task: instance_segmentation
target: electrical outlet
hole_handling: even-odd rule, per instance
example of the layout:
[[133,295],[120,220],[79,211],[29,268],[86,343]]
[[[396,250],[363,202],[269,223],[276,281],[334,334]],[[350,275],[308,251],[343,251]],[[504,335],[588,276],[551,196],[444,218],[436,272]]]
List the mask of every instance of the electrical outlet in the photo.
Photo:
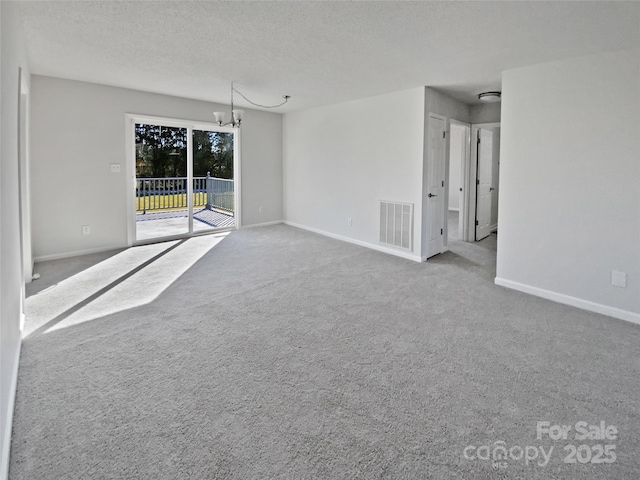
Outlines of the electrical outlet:
[[353,225],[352,218],[348,218],[348,225],[351,226]]
[[88,225],[83,225],[82,227],[82,231],[83,235],[89,235],[91,232],[91,227]]
[[114,173],[120,173],[121,169],[120,168],[120,164],[114,163],[115,164],[111,164],[111,172]]
[[627,280],[627,274],[623,272],[616,271],[612,271],[611,274],[611,285],[615,286],[620,287],[626,288]]

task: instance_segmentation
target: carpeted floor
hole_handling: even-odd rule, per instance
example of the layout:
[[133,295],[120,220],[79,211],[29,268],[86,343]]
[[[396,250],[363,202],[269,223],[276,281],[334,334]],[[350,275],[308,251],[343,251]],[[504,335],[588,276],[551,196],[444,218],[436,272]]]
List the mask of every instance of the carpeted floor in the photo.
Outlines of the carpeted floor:
[[[22,349],[10,467],[10,479],[535,479],[640,479],[640,327],[494,286],[496,235],[474,245],[450,240],[450,251],[422,265],[282,225],[241,231],[38,265],[42,278],[29,286],[27,336]],[[616,427],[616,439],[575,439],[576,422]],[[567,439],[537,438],[536,426],[543,422],[571,426]],[[488,458],[496,446],[507,447],[507,458]],[[604,456],[597,445],[616,445]]]

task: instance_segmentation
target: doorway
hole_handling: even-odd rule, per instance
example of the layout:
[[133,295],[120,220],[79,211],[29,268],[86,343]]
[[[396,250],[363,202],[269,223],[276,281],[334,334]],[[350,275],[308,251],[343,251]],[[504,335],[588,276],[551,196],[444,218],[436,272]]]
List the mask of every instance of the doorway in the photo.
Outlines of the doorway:
[[129,162],[134,181],[129,203],[129,244],[149,243],[239,227],[238,177],[239,167],[238,129],[191,123],[178,120],[136,116],[128,116],[129,150]]
[[467,204],[472,214],[469,215],[468,230],[468,241],[480,241],[498,230],[498,209],[500,154],[500,122],[495,123],[475,124],[471,126],[471,147],[470,176],[471,182],[469,186],[470,199]]
[[468,189],[467,184],[467,177],[469,158],[470,125],[450,119],[449,140],[448,177],[448,200],[447,223],[448,241],[463,240],[465,231],[465,216],[467,213],[465,198],[465,193]]

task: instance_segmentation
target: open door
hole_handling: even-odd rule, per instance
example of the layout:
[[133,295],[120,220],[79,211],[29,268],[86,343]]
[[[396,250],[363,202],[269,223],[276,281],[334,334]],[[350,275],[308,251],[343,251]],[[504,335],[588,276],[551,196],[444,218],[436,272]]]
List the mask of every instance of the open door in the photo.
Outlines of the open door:
[[475,241],[481,240],[489,235],[491,230],[492,190],[493,192],[492,181],[493,143],[493,134],[490,130],[482,129],[478,129],[477,147],[476,212]]
[[446,123],[444,118],[430,115],[428,120],[429,138],[429,149],[427,158],[425,204],[427,228],[427,246],[426,257],[428,258],[444,252],[445,204],[445,167],[446,163],[445,134]]

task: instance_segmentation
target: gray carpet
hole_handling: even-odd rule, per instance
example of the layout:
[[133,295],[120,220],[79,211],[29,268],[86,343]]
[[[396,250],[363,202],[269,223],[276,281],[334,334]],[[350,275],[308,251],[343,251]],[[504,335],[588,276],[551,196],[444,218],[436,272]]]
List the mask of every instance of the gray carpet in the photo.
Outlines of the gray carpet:
[[[420,264],[281,225],[234,232],[223,238],[211,236],[38,265],[42,278],[28,287],[29,332],[22,349],[10,466],[10,479],[507,479],[640,479],[640,327],[494,286],[496,235],[476,244],[450,242],[451,251]],[[617,440],[581,440],[536,439],[536,422],[564,425],[607,423],[618,429]],[[564,464],[566,445],[615,444],[615,463]],[[546,467],[519,457],[520,450],[534,447],[554,448]],[[500,441],[514,453],[503,464],[484,459],[483,445],[493,446]]]

